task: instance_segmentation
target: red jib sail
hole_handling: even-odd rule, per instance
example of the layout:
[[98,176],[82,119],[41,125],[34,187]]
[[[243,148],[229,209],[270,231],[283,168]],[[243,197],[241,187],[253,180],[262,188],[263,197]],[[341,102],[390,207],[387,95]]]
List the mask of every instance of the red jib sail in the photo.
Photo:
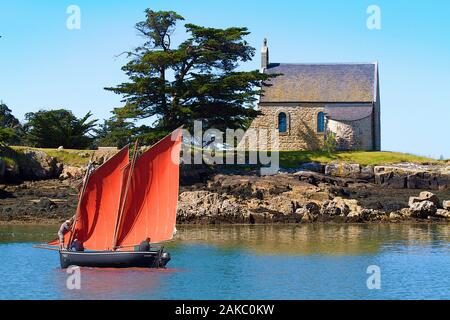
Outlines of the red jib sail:
[[[79,206],[79,211],[77,217],[73,239],[77,239],[84,244],[85,249],[96,250],[107,250],[111,248],[115,229],[115,225],[120,199],[120,195],[123,176],[122,177],[123,168],[129,163],[129,148],[125,147],[102,165],[89,176],[87,184]],[[65,245],[68,245],[69,232],[65,236]],[[54,241],[49,243],[51,246],[59,243]]]
[[172,239],[175,227],[179,187],[179,168],[181,141],[181,129],[178,129],[137,158],[134,167],[130,165],[122,172],[125,179],[129,174],[129,170],[133,169],[128,190],[124,196],[123,211],[117,236],[116,246],[126,247],[138,244],[147,237],[151,237],[151,242],[159,242]]

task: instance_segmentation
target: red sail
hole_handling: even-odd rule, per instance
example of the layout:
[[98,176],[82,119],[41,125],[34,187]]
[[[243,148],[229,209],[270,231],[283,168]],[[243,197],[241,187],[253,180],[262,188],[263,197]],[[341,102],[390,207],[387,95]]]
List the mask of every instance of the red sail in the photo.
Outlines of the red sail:
[[[151,242],[159,242],[172,239],[175,226],[179,187],[179,168],[181,141],[181,129],[178,129],[155,145],[136,159],[129,187],[125,199],[124,207],[117,240],[117,246],[129,246],[138,244],[147,237],[151,237]],[[128,176],[131,164],[124,171],[124,177]]]
[[[95,250],[107,250],[112,248],[115,225],[120,199],[120,195],[122,183],[122,176],[123,168],[129,163],[129,148],[125,147],[102,165],[90,175],[83,197],[82,197],[73,239],[77,239],[82,242],[86,249]],[[67,245],[68,238],[68,234],[65,235],[65,245]]]

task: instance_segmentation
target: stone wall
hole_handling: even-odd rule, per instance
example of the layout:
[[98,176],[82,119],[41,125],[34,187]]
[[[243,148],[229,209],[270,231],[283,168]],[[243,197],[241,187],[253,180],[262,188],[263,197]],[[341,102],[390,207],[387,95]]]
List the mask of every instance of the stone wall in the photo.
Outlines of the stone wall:
[[337,145],[337,150],[373,150],[373,142],[372,117],[370,116],[363,119],[352,121],[337,121],[331,119],[327,120],[327,129],[335,134]]
[[[260,106],[261,115],[256,118],[252,123],[249,130],[244,137],[238,148],[246,147],[251,150],[267,150],[276,149],[271,138],[270,130],[275,130],[278,134],[278,116],[280,112],[285,112],[287,116],[287,133],[279,133],[279,141],[278,150],[319,150],[323,144],[324,134],[317,132],[317,116],[319,112],[324,111],[324,104],[299,104],[297,105],[288,105],[284,106],[278,105],[270,105]],[[269,144],[261,143],[258,145],[255,139],[254,132],[262,129],[267,131]]]
[[[324,112],[325,105],[318,103],[300,103],[302,104],[274,105],[266,105],[260,106],[261,115],[254,119],[249,129],[237,149],[245,148],[252,150],[319,150],[323,145],[325,134],[317,132],[317,117],[319,112]],[[351,121],[345,121],[327,120],[327,130],[336,133],[337,146],[338,150],[373,150],[374,146],[373,127],[372,128],[373,120],[371,116],[359,120]],[[278,116],[281,111],[287,114],[287,133],[278,133]],[[278,145],[274,144],[272,134],[278,134]],[[259,135],[263,135],[266,139],[258,139]]]

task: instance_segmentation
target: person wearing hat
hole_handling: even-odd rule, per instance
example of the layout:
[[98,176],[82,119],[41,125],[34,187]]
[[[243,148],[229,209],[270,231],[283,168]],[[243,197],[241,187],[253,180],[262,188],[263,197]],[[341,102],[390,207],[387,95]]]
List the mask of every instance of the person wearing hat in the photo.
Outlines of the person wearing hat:
[[60,244],[61,249],[65,248],[64,247],[64,235],[71,230],[71,229],[73,222],[73,218],[69,219],[71,220],[66,220],[60,227],[58,232],[58,236]]

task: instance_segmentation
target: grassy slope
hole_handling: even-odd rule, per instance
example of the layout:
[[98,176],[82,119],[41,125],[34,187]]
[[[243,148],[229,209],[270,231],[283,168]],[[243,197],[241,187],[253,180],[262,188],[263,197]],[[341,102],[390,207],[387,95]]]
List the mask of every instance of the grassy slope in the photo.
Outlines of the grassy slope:
[[68,165],[78,166],[88,164],[91,154],[95,151],[89,150],[79,150],[65,149],[60,151],[56,149],[44,148],[39,148],[23,147],[13,146],[12,149],[20,153],[20,151],[25,149],[30,150],[43,151],[49,156],[57,158],[59,162],[62,162]]
[[[280,164],[282,167],[289,168],[297,167],[299,164],[307,162],[319,162],[324,163],[339,162],[358,163],[364,165],[393,164],[403,162],[409,162],[422,164],[429,163],[438,163],[443,162],[428,158],[409,154],[394,152],[368,152],[360,151],[328,153],[320,151],[280,151]],[[93,151],[89,150],[74,150],[66,149],[59,151],[56,149],[46,149],[23,147],[12,147],[15,151],[19,152],[24,149],[40,150],[66,164],[71,165],[78,166],[87,164]],[[0,158],[4,159],[8,165],[15,162],[14,158],[10,156],[0,156]]]
[[408,162],[422,164],[439,163],[440,161],[425,157],[396,152],[374,152],[360,151],[328,153],[320,151],[280,151],[280,165],[283,167],[293,167],[298,166],[299,163],[309,162],[313,162],[313,161],[322,163],[341,162],[356,163],[364,165],[393,164],[403,162]]

